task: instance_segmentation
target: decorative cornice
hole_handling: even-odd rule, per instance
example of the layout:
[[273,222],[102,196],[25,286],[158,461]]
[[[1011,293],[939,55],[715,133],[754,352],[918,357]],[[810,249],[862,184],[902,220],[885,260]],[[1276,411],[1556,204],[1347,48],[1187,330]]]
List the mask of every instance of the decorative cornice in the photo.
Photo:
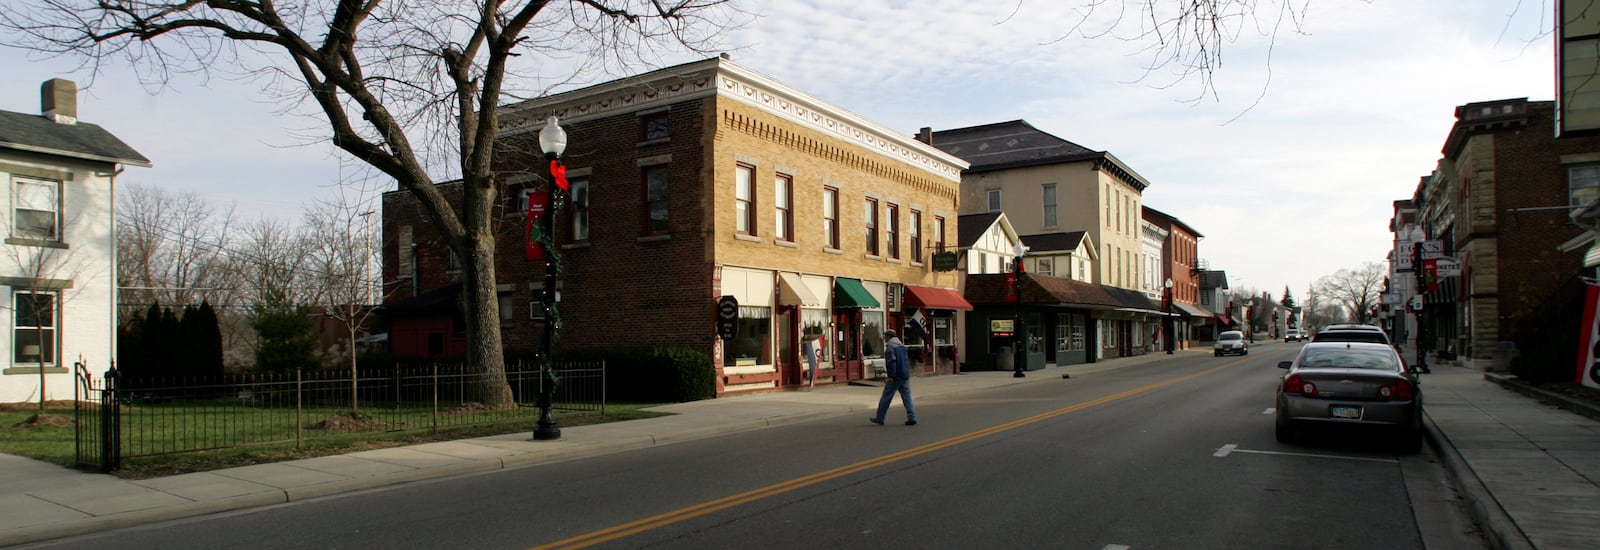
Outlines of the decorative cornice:
[[554,115],[566,123],[636,111],[699,97],[716,95],[750,105],[794,123],[820,131],[933,174],[952,183],[959,183],[961,172],[969,164],[960,159],[904,136],[784,85],[770,78],[718,58],[668,68],[645,74],[503,107],[500,114],[499,127],[501,137],[536,131],[548,116]]

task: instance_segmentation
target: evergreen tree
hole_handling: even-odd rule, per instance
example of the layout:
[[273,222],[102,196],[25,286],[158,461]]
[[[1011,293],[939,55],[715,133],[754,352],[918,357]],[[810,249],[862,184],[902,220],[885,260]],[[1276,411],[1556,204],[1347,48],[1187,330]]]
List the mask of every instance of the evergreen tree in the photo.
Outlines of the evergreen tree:
[[[218,376],[224,373],[223,349],[219,318],[208,300],[203,300],[201,304],[194,312],[193,332],[186,334],[186,342],[192,354],[192,360],[198,374],[202,376]],[[187,313],[185,319],[190,319]]]
[[1295,301],[1292,295],[1290,288],[1287,285],[1284,290],[1280,304],[1287,308],[1293,309],[1296,305]]
[[257,334],[257,347],[255,353],[257,369],[269,372],[287,373],[297,370],[312,370],[317,368],[318,362],[314,354],[315,340],[313,321],[303,308],[294,306],[285,299],[270,298],[257,306],[252,325]]

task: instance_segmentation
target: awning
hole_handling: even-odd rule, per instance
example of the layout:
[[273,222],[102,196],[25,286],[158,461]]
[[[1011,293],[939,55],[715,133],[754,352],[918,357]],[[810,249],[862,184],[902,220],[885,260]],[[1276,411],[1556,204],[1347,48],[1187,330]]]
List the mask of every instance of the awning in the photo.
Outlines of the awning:
[[866,307],[870,308],[879,307],[880,303],[867,291],[858,279],[840,277],[835,279],[835,286],[834,299],[836,308],[859,308]]
[[958,293],[952,290],[939,288],[904,285],[907,304],[916,307],[930,309],[970,311],[974,309],[968,301]]
[[1208,317],[1214,317],[1214,314],[1201,308],[1180,302],[1173,302],[1174,305],[1186,315],[1192,317],[1199,317],[1203,318]]
[[779,304],[791,306],[821,306],[822,302],[804,283],[796,273],[779,272]]

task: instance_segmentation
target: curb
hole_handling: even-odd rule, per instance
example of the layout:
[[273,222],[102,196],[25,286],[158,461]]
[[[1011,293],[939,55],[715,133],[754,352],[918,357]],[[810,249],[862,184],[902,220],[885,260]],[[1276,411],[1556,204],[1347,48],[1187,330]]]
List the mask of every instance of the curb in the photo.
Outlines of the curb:
[[1507,389],[1535,399],[1543,403],[1554,406],[1586,417],[1600,422],[1600,407],[1593,404],[1564,395],[1539,388],[1523,381],[1514,375],[1506,375],[1497,373],[1485,372],[1484,379]]
[[1429,445],[1441,459],[1445,468],[1464,496],[1473,520],[1484,529],[1486,535],[1496,548],[1504,550],[1535,550],[1534,546],[1484,485],[1482,481],[1450,442],[1447,436],[1440,430],[1424,407],[1424,416],[1427,427],[1424,431]]

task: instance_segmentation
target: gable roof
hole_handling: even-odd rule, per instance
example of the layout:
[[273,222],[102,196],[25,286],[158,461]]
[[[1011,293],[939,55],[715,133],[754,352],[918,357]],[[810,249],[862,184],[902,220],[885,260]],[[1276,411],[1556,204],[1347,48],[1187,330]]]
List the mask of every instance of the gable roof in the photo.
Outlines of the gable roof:
[[1070,252],[1078,249],[1087,235],[1085,231],[1075,231],[1021,236],[1022,242],[1029,248],[1030,252],[1037,253],[1064,251]]
[[968,249],[990,229],[997,221],[1003,212],[988,212],[974,214],[960,215],[957,219],[958,239],[957,246],[962,249]]
[[1204,290],[1208,290],[1220,288],[1226,289],[1230,289],[1226,277],[1225,271],[1217,270],[1209,270],[1200,272],[1200,288]]
[[151,167],[150,161],[125,143],[98,125],[80,122],[73,124],[59,124],[40,115],[0,111],[0,149],[6,149],[31,152],[71,158],[144,167]]
[[1088,161],[1094,163],[1096,169],[1104,170],[1141,191],[1148,186],[1148,182],[1110,153],[1103,151],[1095,151],[1038,129],[1024,120],[1018,120],[932,132],[931,137],[933,146],[971,163],[964,173],[981,173],[1023,167]]

